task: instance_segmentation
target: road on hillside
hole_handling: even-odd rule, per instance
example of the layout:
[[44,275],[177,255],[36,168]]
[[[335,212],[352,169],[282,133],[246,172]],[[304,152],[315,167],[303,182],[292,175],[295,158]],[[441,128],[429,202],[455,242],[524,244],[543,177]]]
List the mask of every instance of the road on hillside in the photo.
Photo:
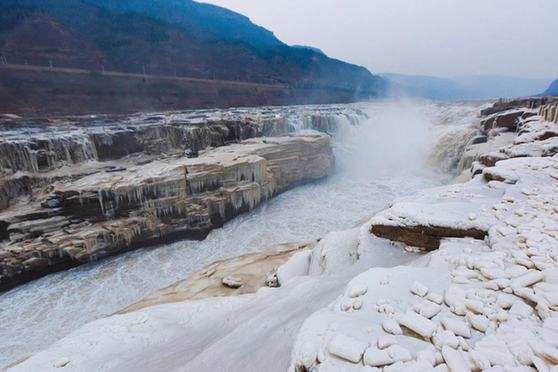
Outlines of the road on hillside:
[[97,74],[104,76],[125,77],[157,80],[180,81],[196,82],[201,83],[221,85],[225,84],[248,87],[260,87],[280,89],[288,88],[287,86],[282,84],[268,84],[243,81],[221,80],[205,79],[201,78],[185,77],[162,75],[120,72],[118,71],[101,71],[73,68],[55,67],[35,65],[7,64],[0,64],[0,69],[19,70],[42,72],[69,73],[72,74]]

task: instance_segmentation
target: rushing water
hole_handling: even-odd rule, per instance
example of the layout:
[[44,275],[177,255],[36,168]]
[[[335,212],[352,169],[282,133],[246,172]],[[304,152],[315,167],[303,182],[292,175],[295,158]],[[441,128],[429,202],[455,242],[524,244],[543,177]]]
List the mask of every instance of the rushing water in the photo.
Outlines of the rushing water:
[[[390,103],[367,104],[366,111],[370,119],[353,127],[348,121],[335,136],[336,170],[331,176],[324,180],[288,191],[249,213],[236,218],[220,229],[214,230],[203,242],[185,241],[149,249],[142,249],[109,259],[45,277],[0,295],[0,366],[5,366],[45,347],[87,322],[113,313],[217,260],[259,250],[276,243],[307,240],[321,236],[331,231],[350,228],[385,206],[398,196],[410,194],[418,190],[442,184],[452,178],[446,171],[459,155],[456,149],[471,132],[480,104]],[[429,165],[428,159],[443,159],[434,168]]]

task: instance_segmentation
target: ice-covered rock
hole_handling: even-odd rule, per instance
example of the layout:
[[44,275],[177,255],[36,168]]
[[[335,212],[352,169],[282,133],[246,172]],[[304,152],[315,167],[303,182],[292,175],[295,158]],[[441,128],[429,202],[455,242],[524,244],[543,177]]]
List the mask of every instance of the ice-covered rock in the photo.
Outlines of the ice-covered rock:
[[379,349],[384,349],[390,346],[397,344],[397,341],[395,337],[391,336],[385,336],[383,335],[378,338],[378,340],[377,345]]
[[396,362],[407,362],[413,359],[409,351],[405,348],[399,345],[393,345],[391,346],[390,346],[386,349],[390,357]]
[[222,279],[222,284],[226,287],[234,289],[240,288],[243,284],[242,280],[238,278],[232,277],[226,277]]
[[436,329],[436,324],[427,318],[416,313],[412,311],[408,311],[408,312],[401,316],[399,320],[400,325],[404,326],[410,330],[425,338],[429,338],[432,337]]
[[458,339],[452,331],[448,330],[443,330],[439,329],[435,334],[432,339],[433,344],[440,350],[445,346],[449,346],[456,349],[460,344]]
[[386,332],[393,335],[399,335],[403,333],[398,323],[394,320],[390,318],[387,318],[383,320],[382,325],[382,329]]
[[413,306],[414,310],[419,314],[429,319],[433,318],[436,315],[441,311],[441,306],[432,302],[428,301],[424,301],[416,303]]
[[362,358],[363,354],[367,347],[366,343],[359,341],[341,334],[334,336],[332,340],[330,341],[328,349],[331,354],[354,363],[358,363]]
[[421,297],[425,297],[426,296],[428,292],[428,288],[419,282],[414,282],[410,289],[411,292],[416,295]]
[[451,372],[470,372],[471,370],[463,357],[460,352],[448,346],[444,346],[442,349],[442,354],[445,362]]
[[487,227],[494,223],[493,216],[486,213],[479,215],[474,221],[468,218],[469,213],[476,213],[484,206],[495,203],[502,196],[501,191],[489,188],[475,180],[467,184],[458,184],[421,193],[416,196],[396,200],[392,207],[375,215],[371,221],[371,233],[379,237],[402,242],[406,244],[431,250],[439,247],[441,238],[456,238],[471,237],[482,240],[487,234]]
[[283,285],[289,280],[295,277],[300,276],[304,276],[308,274],[310,259],[311,251],[304,251],[296,253],[284,264],[280,266],[277,270],[277,276],[279,285]]
[[380,367],[394,363],[393,358],[389,354],[387,350],[381,350],[375,347],[371,347],[366,350],[364,354],[364,364],[369,366],[376,367]]

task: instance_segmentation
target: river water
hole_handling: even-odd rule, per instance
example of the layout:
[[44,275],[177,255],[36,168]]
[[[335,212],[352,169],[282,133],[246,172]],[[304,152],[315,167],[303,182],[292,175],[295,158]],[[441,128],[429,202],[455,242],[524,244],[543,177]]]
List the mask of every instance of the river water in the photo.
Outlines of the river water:
[[332,231],[350,228],[363,221],[374,212],[383,208],[399,196],[408,195],[420,190],[449,182],[452,178],[451,170],[459,158],[459,150],[472,132],[481,103],[378,102],[361,106],[370,117],[355,126],[345,122],[334,136],[336,167],[330,176],[324,180],[290,190],[248,213],[236,218],[220,229],[214,230],[203,242],[181,241],[173,244],[140,250],[45,277],[0,295],[0,367],[10,364],[44,348],[87,322],[109,315],[217,260],[263,249],[275,243],[310,240]]

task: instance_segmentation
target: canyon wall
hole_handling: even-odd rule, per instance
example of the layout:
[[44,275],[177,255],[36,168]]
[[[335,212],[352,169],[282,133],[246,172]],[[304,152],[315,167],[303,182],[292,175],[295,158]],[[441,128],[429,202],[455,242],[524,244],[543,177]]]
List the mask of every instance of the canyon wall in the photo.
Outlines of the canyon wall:
[[140,247],[182,239],[202,239],[210,231],[239,214],[250,210],[281,192],[300,184],[327,176],[334,162],[329,136],[316,131],[297,134],[296,129],[315,129],[334,132],[337,125],[357,124],[364,113],[358,110],[311,108],[283,109],[216,111],[156,114],[141,114],[130,117],[70,118],[27,121],[6,119],[2,126],[0,196],[0,291],[49,273]]
[[0,113],[8,113],[22,115],[76,115],[99,113],[125,114],[141,111],[153,111],[187,109],[222,108],[246,106],[323,104],[330,103],[348,103],[368,98],[350,89],[314,86],[306,87],[253,83],[249,82],[188,78],[177,78],[170,76],[154,76],[150,75],[117,73],[110,74],[93,71],[70,69],[51,69],[47,67],[36,70],[23,66],[12,69],[0,65]]

